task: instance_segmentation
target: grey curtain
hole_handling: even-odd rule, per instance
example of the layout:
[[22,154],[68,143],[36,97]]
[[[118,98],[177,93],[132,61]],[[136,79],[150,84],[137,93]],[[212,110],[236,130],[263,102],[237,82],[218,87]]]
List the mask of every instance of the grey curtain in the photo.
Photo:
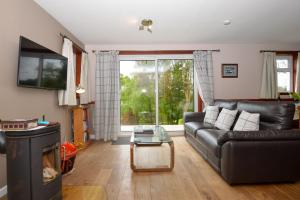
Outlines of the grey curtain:
[[213,72],[212,51],[195,51],[193,52],[194,62],[195,74],[196,74],[195,78],[195,82],[197,85],[198,90],[199,94],[203,101],[205,106],[212,105],[213,105],[214,101],[214,93]]
[[95,101],[94,124],[94,131],[97,139],[105,139],[103,141],[116,140],[120,132],[120,74],[119,57],[117,51],[112,51],[110,52],[100,52],[96,53],[96,97]]
[[276,57],[276,53],[272,52],[264,52],[263,55],[263,65],[262,80],[260,94],[260,98],[274,99],[278,97],[277,78],[277,70]]

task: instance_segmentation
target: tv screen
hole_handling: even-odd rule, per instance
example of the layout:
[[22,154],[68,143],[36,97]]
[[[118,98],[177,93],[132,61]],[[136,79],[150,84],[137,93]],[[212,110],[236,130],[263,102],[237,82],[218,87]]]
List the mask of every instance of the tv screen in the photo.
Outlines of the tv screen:
[[68,59],[65,57],[26,38],[21,36],[20,39],[19,60],[18,71],[18,86],[49,89],[66,89],[67,71],[67,67]]

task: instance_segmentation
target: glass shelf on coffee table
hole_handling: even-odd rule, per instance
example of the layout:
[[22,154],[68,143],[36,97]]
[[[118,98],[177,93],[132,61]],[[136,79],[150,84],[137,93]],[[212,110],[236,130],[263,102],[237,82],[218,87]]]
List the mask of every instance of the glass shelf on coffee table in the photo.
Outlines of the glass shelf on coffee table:
[[[174,144],[172,138],[170,137],[162,126],[136,126],[133,131],[131,136],[130,145],[130,161],[131,169],[135,172],[161,172],[172,171],[174,167]],[[169,144],[170,150],[170,163],[168,166],[164,166],[147,168],[138,168],[135,164],[135,154],[134,154],[136,147],[152,147],[163,146],[161,145],[165,143]]]

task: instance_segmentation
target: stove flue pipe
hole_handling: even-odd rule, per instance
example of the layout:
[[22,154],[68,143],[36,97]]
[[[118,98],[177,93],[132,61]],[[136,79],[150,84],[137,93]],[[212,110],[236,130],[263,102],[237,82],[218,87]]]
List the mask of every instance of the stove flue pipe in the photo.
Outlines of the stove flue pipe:
[[5,154],[6,152],[6,141],[5,137],[6,137],[4,133],[5,132],[0,132],[0,154]]

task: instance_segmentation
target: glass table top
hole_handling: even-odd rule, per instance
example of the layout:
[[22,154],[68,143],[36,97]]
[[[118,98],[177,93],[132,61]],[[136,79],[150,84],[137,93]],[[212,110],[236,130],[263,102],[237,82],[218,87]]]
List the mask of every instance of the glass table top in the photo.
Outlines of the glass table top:
[[167,143],[172,142],[172,141],[171,137],[170,137],[162,126],[137,126],[135,127],[131,137],[131,143],[138,144],[150,144],[148,145],[155,144]]

